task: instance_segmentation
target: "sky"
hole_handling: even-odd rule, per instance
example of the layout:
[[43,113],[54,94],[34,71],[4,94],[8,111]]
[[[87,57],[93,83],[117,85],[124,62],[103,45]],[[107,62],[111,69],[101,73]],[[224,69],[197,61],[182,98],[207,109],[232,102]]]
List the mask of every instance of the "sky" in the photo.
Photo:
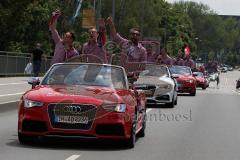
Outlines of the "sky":
[[[218,14],[221,15],[239,15],[240,17],[240,0],[192,0],[190,1],[198,2],[202,2],[202,3],[207,5]],[[166,1],[172,3],[172,2],[181,1],[179,0],[166,0]],[[186,1],[188,0],[183,0]]]

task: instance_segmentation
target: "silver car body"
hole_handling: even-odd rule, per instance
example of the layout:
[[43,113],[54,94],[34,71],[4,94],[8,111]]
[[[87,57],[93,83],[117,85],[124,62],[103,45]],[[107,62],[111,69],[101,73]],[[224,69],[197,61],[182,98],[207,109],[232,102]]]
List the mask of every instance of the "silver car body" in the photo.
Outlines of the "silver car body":
[[[168,68],[167,66],[155,65],[148,65],[144,71],[140,73],[138,80],[134,83],[137,89],[139,90],[143,90],[147,99],[147,104],[153,104],[172,103],[176,103],[177,99],[177,90],[176,81],[172,78]],[[165,69],[165,74],[144,74],[150,70],[152,69],[153,70],[158,72],[159,70],[161,73],[161,68],[164,72]],[[151,69],[147,69],[150,68],[152,68]]]

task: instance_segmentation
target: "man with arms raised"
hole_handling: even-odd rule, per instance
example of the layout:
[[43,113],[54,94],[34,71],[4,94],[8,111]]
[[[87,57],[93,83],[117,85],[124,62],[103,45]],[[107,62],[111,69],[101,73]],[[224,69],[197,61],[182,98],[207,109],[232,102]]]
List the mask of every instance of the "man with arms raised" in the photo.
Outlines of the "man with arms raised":
[[145,48],[139,43],[140,37],[140,33],[138,29],[136,28],[134,28],[130,29],[130,33],[129,40],[125,39],[126,38],[121,37],[119,33],[117,33],[116,29],[111,17],[108,17],[107,22],[110,28],[110,32],[114,42],[116,42],[121,48],[124,54],[126,54],[127,60],[127,62],[147,62],[147,53]]

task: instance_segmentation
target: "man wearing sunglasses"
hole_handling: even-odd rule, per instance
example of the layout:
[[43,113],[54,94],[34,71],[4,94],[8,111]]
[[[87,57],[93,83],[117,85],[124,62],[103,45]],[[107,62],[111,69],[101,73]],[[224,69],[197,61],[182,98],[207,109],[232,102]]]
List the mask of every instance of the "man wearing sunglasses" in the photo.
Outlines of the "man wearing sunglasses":
[[125,39],[126,38],[121,37],[119,33],[117,33],[116,29],[111,17],[108,17],[107,20],[107,24],[109,25],[110,31],[112,37],[114,42],[118,44],[121,48],[123,52],[123,53],[127,55],[127,62],[146,62],[147,60],[147,53],[145,48],[139,43],[140,37],[140,33],[138,29],[136,28],[134,28],[130,29],[130,31],[129,40]]

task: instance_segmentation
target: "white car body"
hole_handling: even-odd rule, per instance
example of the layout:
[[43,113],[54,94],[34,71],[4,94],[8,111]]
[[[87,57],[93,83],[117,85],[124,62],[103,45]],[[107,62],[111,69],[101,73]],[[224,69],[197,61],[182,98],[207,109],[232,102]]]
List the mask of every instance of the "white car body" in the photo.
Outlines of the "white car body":
[[[176,81],[172,78],[168,68],[167,66],[162,66],[158,65],[158,67],[162,67],[166,69],[166,74],[161,76],[153,76],[141,75],[141,72],[137,81],[134,83],[136,88],[139,90],[143,90],[145,93],[146,98],[147,100],[147,104],[149,105],[158,104],[162,104],[164,103],[172,107],[177,104],[177,85]],[[152,65],[150,66],[155,66],[153,65]]]

